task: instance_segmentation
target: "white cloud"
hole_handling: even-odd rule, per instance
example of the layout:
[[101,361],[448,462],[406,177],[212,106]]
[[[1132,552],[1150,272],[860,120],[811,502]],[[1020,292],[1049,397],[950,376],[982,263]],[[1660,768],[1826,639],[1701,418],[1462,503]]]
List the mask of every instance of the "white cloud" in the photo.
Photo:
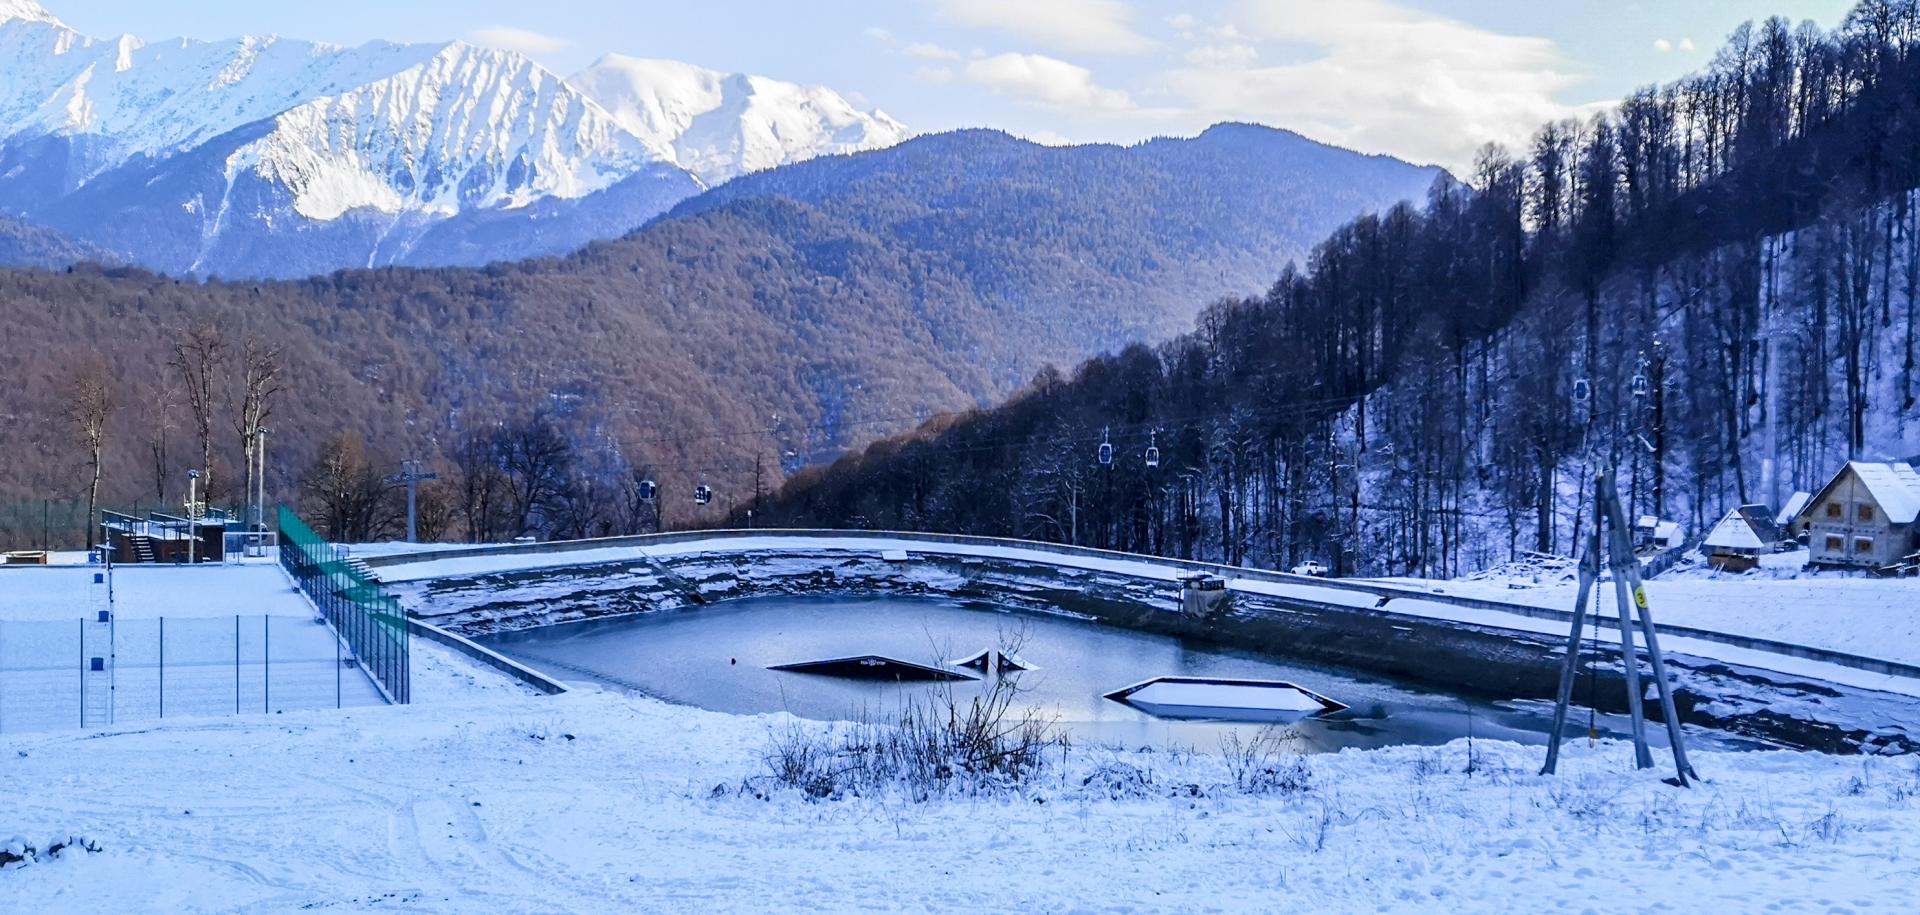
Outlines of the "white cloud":
[[1253,45],[1237,42],[1202,45],[1189,50],[1185,56],[1187,62],[1199,68],[1242,68],[1252,65],[1258,58],[1258,51]]
[[1189,13],[1179,13],[1165,18],[1165,22],[1183,39],[1192,39],[1199,23],[1197,18]]
[[1677,46],[1680,51],[1690,53],[1696,51],[1696,46],[1694,42],[1691,38],[1682,38]]
[[1087,68],[1038,54],[1005,53],[991,57],[969,61],[963,73],[968,80],[988,87],[995,92],[1049,107],[1096,113],[1116,113],[1133,109],[1133,104],[1126,92],[1099,86]]
[[953,82],[957,77],[956,71],[948,67],[923,67],[916,69],[914,74],[916,79],[924,83],[935,85],[943,85]]
[[529,54],[539,54],[556,52],[570,46],[571,42],[565,39],[526,29],[506,26],[492,26],[474,30],[467,36],[473,43],[486,47]]
[[901,49],[901,53],[914,58],[924,60],[958,60],[964,56],[958,51],[943,47],[934,43],[920,42],[906,45]]
[[1045,130],[1039,130],[1024,134],[1024,138],[1034,143],[1046,146],[1067,146],[1074,145],[1074,141],[1067,137],[1056,132]]
[[1663,38],[1656,38],[1653,43],[1653,48],[1657,51],[1664,54],[1673,51],[1673,43],[1667,39]]
[[1338,4],[1294,0],[1240,0],[1234,17],[1248,41],[1284,45],[1289,62],[1262,66],[1246,55],[1206,54],[1162,75],[1153,97],[1174,99],[1188,127],[1235,118],[1285,126],[1327,142],[1465,170],[1479,147],[1490,141],[1521,147],[1541,123],[1578,113],[1554,97],[1575,82],[1557,47],[1549,39],[1501,34],[1380,0],[1345,0]]
[[1118,0],[938,0],[940,14],[948,21],[964,26],[1002,30],[1058,50],[1073,52],[1113,54],[1139,54],[1153,49],[1157,44],[1132,27],[1133,9]]

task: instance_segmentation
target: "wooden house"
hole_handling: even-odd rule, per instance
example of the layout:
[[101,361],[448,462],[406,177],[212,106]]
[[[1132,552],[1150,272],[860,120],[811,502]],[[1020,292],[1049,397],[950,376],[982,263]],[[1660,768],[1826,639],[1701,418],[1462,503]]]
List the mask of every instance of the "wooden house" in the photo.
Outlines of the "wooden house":
[[1796,521],[1808,533],[1809,563],[1816,566],[1862,568],[1878,571],[1893,571],[1907,563],[1920,547],[1920,476],[1908,462],[1854,462],[1849,462],[1809,502]]
[[[1731,511],[1709,531],[1702,544],[1702,549],[1712,567],[1741,573],[1757,566],[1761,555],[1772,552],[1775,540],[1769,536],[1769,531],[1755,524],[1754,506],[1742,506]],[[1761,517],[1766,516],[1762,508]]]

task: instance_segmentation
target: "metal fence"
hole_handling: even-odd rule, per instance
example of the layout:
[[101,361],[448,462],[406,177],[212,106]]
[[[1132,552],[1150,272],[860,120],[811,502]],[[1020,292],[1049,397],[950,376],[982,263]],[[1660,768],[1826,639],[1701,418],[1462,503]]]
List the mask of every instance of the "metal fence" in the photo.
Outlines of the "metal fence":
[[281,563],[344,639],[354,655],[395,704],[410,702],[410,658],[404,610],[360,565],[350,562],[344,550],[326,542],[284,505],[278,509],[279,556]]
[[386,700],[359,670],[333,630],[318,619],[267,615],[116,620],[110,612],[78,620],[0,621],[0,732],[103,726],[157,718],[243,714],[380,704]]

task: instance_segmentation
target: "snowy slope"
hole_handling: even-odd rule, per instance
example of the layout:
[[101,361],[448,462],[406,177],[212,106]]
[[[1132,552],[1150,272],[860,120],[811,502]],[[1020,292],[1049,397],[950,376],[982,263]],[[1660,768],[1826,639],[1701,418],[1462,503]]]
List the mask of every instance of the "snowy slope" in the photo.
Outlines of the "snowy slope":
[[44,225],[156,269],[202,274],[284,276],[385,264],[462,264],[557,253],[630,230],[715,180],[820,154],[884,145],[905,136],[904,128],[879,113],[862,113],[833,91],[744,76],[727,76],[667,62],[601,67],[592,82],[620,113],[523,55],[460,43],[402,45],[378,41],[351,48],[277,37],[145,42],[130,36],[104,41],[72,30],[32,0],[0,0],[0,212]]
[[77,832],[100,846],[4,873],[13,911],[190,912],[342,910],[591,912],[973,910],[1398,912],[1909,911],[1914,880],[1903,842],[1920,826],[1919,776],[1909,759],[1782,752],[1695,752],[1691,762],[1709,781],[1681,791],[1631,767],[1630,750],[1616,742],[1569,744],[1559,776],[1539,776],[1540,749],[1484,740],[1280,760],[1303,778],[1263,791],[1217,753],[1149,753],[1074,746],[1031,783],[998,796],[939,795],[920,803],[893,794],[813,802],[797,790],[767,787],[766,749],[777,735],[831,728],[782,716],[739,717],[585,690],[559,697],[472,694],[407,706],[167,723],[96,734],[0,735],[10,778],[33,789],[11,795],[6,828],[34,843]]
[[846,153],[894,145],[911,135],[906,127],[879,110],[863,112],[833,89],[789,83],[757,76],[723,73],[673,61],[638,59],[612,53],[569,78],[569,83],[605,107],[628,131],[673,151],[674,161],[711,186],[743,174],[821,155]]

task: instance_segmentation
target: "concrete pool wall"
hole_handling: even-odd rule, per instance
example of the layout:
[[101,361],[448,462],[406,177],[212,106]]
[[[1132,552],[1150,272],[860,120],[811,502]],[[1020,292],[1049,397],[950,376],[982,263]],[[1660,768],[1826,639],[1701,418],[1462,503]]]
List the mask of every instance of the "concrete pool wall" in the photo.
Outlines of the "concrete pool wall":
[[[415,615],[458,633],[481,634],[625,614],[685,611],[706,603],[758,596],[819,594],[928,596],[1090,619],[1103,623],[1505,699],[1544,700],[1553,696],[1566,643],[1565,622],[1539,617],[1552,612],[1489,601],[1445,599],[1406,588],[1322,580],[1014,541],[858,532],[754,532],[693,533],[370,557],[366,560]],[[1677,652],[1669,648],[1684,722],[1828,752],[1883,752],[1915,750],[1920,699]],[[1582,674],[1576,695],[1595,696],[1602,711],[1625,711],[1618,634],[1610,629],[1588,650],[1594,674]],[[1200,569],[1234,581],[1233,609],[1204,622],[1180,614],[1178,577]],[[1491,624],[1394,611],[1395,603],[1437,601],[1500,619]]]

